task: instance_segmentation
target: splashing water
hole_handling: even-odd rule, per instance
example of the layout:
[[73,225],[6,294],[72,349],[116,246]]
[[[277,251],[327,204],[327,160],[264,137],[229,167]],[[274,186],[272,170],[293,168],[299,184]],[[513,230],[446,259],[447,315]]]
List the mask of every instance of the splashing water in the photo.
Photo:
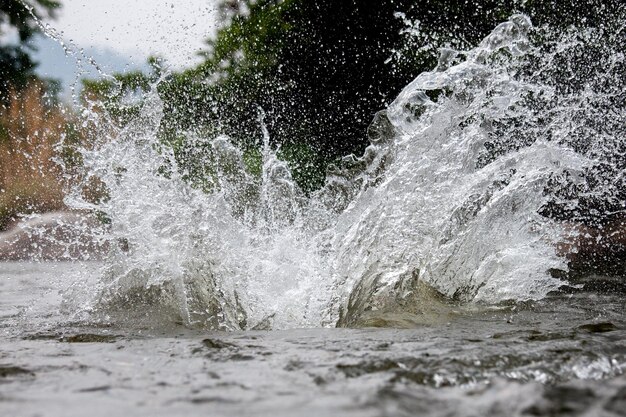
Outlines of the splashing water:
[[[109,198],[96,204],[85,201],[79,187],[66,199],[69,207],[101,211],[112,223],[100,231],[100,240],[113,242],[96,293],[79,310],[117,320],[182,321],[185,325],[229,329],[303,327],[362,324],[367,317],[386,312],[420,313],[436,297],[468,302],[494,303],[541,298],[564,283],[548,274],[551,269],[567,270],[566,259],[557,256],[556,245],[567,234],[565,224],[540,213],[547,206],[575,204],[552,186],[556,178],[567,178],[574,184],[583,184],[585,173],[622,138],[620,130],[592,136],[588,130],[603,125],[596,115],[587,115],[587,120],[572,118],[584,105],[590,108],[614,99],[610,91],[599,92],[583,86],[582,91],[560,88],[553,65],[578,47],[581,41],[560,38],[541,49],[530,40],[534,29],[527,17],[518,14],[501,24],[474,49],[466,52],[443,49],[436,69],[421,74],[405,88],[387,109],[378,113],[368,132],[371,143],[361,158],[349,156],[330,170],[325,187],[308,197],[299,190],[288,167],[270,147],[268,131],[264,129],[261,177],[248,173],[242,153],[224,135],[211,140],[190,134],[188,141],[190,148],[209,146],[207,181],[211,181],[211,192],[198,191],[188,183],[172,152],[157,136],[163,108],[155,88],[147,96],[140,115],[130,125],[112,134],[102,115],[89,113],[90,122],[99,125],[110,139],[83,151],[87,181],[96,177],[106,185]],[[604,46],[612,66],[604,67],[605,80],[618,77],[624,66],[624,52]],[[579,128],[584,125],[596,142],[581,152]],[[617,108],[615,118],[624,119],[623,109]]]

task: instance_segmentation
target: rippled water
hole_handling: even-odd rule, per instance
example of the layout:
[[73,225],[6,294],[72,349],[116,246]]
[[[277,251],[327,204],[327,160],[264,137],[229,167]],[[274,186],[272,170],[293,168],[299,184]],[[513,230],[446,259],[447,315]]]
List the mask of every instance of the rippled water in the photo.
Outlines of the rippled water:
[[[494,309],[449,305],[438,311],[436,323],[426,324],[411,323],[408,329],[373,328],[359,329],[298,329],[275,331],[204,331],[188,329],[178,325],[149,327],[136,323],[112,324],[71,322],[61,311],[62,294],[71,280],[98,272],[97,265],[7,263],[0,272],[0,410],[4,416],[62,416],[126,414],[139,415],[345,415],[371,416],[404,415],[463,416],[540,415],[624,415],[626,400],[626,329],[624,293],[619,281],[603,280],[607,292],[578,291],[551,296],[544,300]],[[392,317],[397,320],[377,325],[402,324],[402,318]]]

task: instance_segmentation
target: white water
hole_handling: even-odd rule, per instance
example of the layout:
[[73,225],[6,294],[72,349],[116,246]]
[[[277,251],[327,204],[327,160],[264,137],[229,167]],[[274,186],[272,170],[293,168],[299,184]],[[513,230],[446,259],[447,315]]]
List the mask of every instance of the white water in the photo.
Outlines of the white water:
[[[81,305],[68,295],[67,308],[116,320],[182,321],[185,325],[227,329],[250,328],[280,328],[353,325],[372,310],[414,312],[430,302],[423,287],[464,302],[498,303],[507,300],[540,299],[563,283],[549,274],[549,269],[566,269],[566,262],[556,254],[555,245],[565,233],[563,226],[538,214],[541,208],[555,197],[545,191],[550,180],[559,177],[578,178],[593,162],[588,153],[574,152],[568,139],[576,129],[573,109],[599,102],[598,95],[568,96],[544,79],[541,64],[538,71],[528,71],[528,62],[547,64],[577,45],[560,40],[552,56],[534,48],[529,40],[530,19],[519,15],[500,25],[471,52],[444,51],[437,69],[417,76],[370,128],[372,143],[361,158],[349,156],[329,174],[326,187],[307,198],[298,189],[286,164],[278,160],[265,133],[261,179],[246,172],[241,152],[225,137],[211,138],[189,137],[189,146],[211,146],[209,175],[214,181],[212,193],[197,191],[185,181],[171,150],[160,143],[157,133],[163,107],[155,91],[147,95],[141,116],[127,127],[115,132],[102,115],[86,112],[89,122],[102,130],[103,141],[93,149],[83,151],[87,173],[105,182],[110,198],[98,204],[86,203],[77,188],[66,200],[71,207],[99,210],[111,219],[111,227],[102,232],[101,239],[124,244],[114,245],[103,269],[99,285]],[[504,152],[487,152],[486,144],[495,142]],[[598,143],[620,143],[618,132]],[[611,58],[623,63],[623,52],[616,50]],[[543,110],[548,122],[536,122]]]

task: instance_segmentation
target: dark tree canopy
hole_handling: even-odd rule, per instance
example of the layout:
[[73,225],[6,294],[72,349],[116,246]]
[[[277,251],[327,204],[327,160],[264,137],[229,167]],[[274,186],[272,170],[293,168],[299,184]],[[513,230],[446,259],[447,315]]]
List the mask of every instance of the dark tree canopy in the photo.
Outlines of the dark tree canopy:
[[[450,45],[459,48],[467,48],[476,44],[498,24],[516,12],[527,12],[537,24],[567,25],[585,20],[592,25],[607,7],[619,7],[619,2],[560,0],[556,1],[484,0],[476,2],[433,0],[364,0],[356,1],[318,0],[223,0],[220,7],[227,20],[214,39],[209,41],[203,64],[175,76],[170,84],[163,88],[166,107],[164,130],[174,135],[179,131],[206,129],[227,134],[245,146],[254,144],[261,135],[257,116],[259,106],[267,113],[265,120],[273,142],[282,144],[283,151],[308,155],[309,170],[322,173],[309,185],[314,188],[322,180],[325,165],[333,159],[351,153],[360,153],[367,144],[366,130],[375,113],[385,107],[418,73],[435,67],[438,46]],[[406,24],[419,24],[418,40]],[[295,167],[297,177],[302,167]]]

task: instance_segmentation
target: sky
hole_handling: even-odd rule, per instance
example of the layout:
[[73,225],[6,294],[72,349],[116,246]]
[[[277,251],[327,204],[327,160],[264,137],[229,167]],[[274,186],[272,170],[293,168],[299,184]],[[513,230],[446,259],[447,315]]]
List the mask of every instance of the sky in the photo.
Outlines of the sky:
[[[199,61],[197,54],[205,45],[204,40],[215,33],[217,23],[216,0],[61,0],[62,6],[55,19],[46,19],[47,23],[67,42],[83,49],[86,57],[93,58],[106,73],[146,68],[146,61],[149,56],[157,55],[165,59],[168,66],[177,70],[191,66]],[[82,76],[97,77],[98,73],[87,65],[83,65],[81,71],[75,57],[67,57],[60,43],[45,37],[39,37],[33,41],[38,50],[34,57],[41,63],[37,71],[40,75],[61,80],[65,91]]]
[[136,62],[143,62],[151,54],[161,55],[174,67],[186,67],[197,61],[195,54],[203,47],[205,39],[214,33],[216,23],[215,0],[61,0],[63,7],[58,14],[57,19],[49,22],[67,40],[71,40],[82,48],[109,49]]

